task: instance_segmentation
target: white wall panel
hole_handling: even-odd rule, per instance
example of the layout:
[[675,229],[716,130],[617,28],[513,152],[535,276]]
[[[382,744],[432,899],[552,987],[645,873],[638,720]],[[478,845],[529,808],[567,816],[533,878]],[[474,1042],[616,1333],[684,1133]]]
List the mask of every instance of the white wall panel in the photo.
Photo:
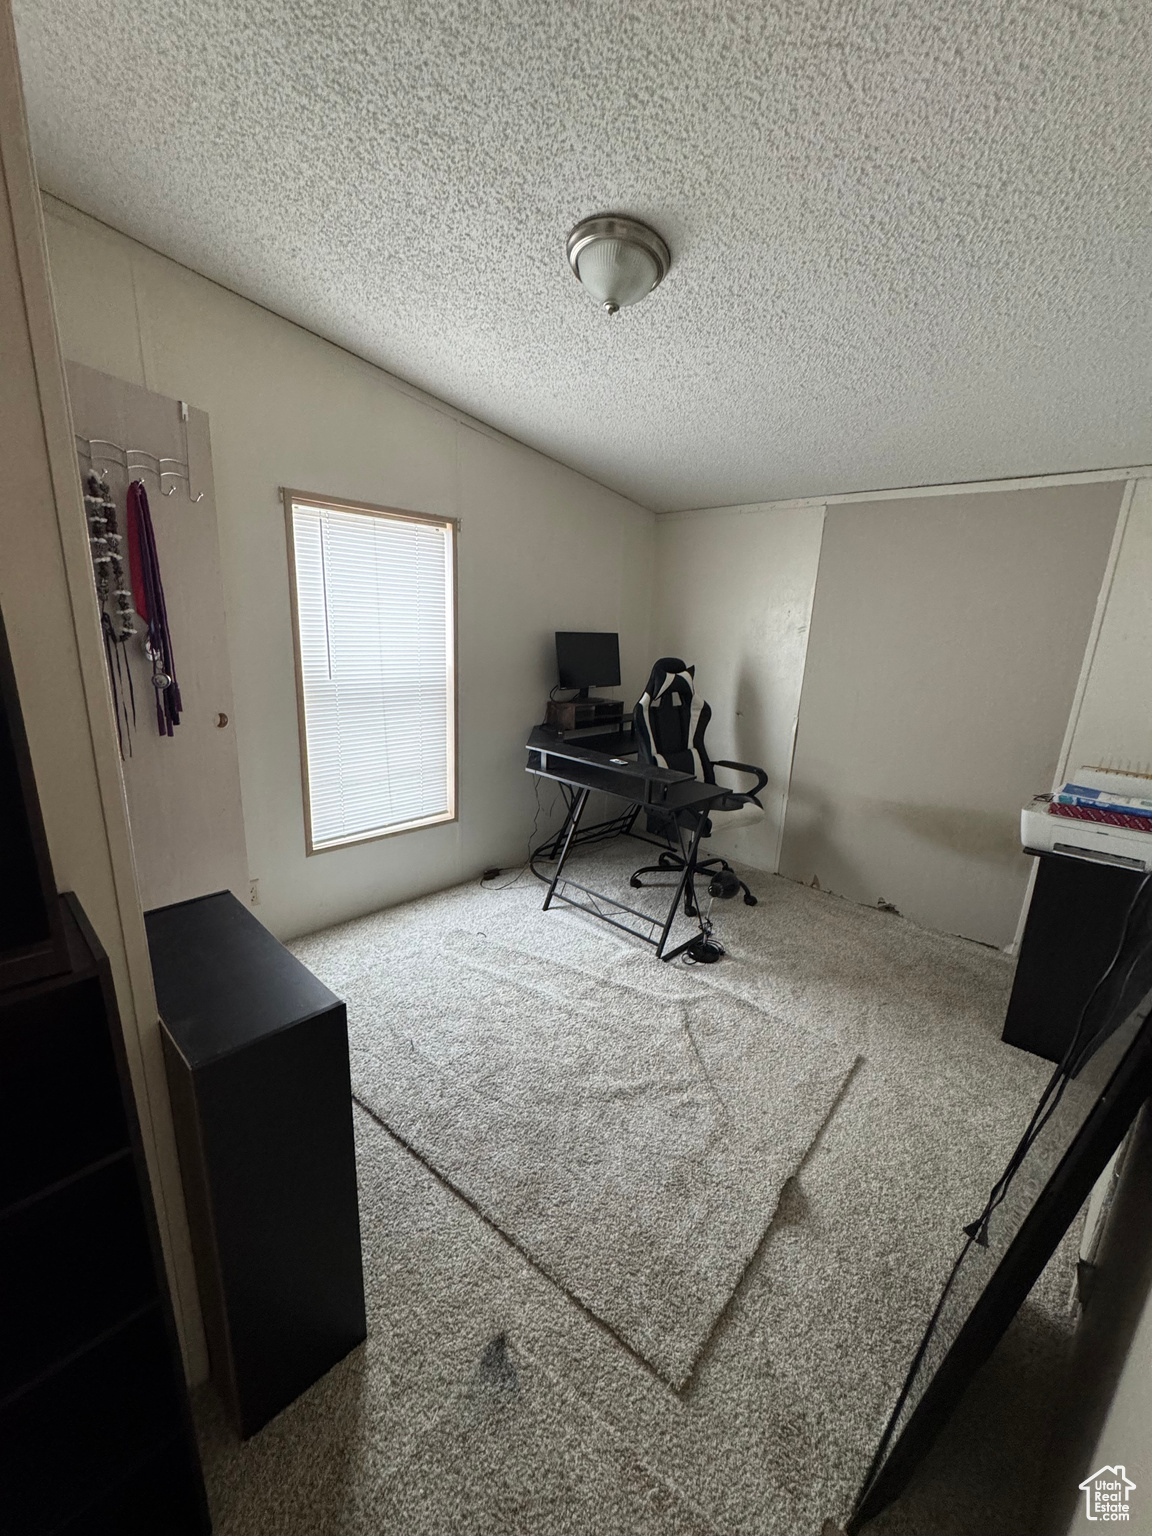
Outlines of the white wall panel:
[[870,905],[883,899],[922,925],[1003,946],[1013,938],[1031,864],[1019,847],[1019,809],[1031,795],[1051,787],[1115,526],[1123,486],[1112,484],[847,504],[827,509],[780,872]]
[[1070,770],[1085,764],[1111,763],[1152,772],[1152,591],[1152,479],[1140,479],[1134,484],[1114,572],[1108,585],[1100,629],[1090,660],[1083,694],[1073,726],[1068,758]]
[[[696,666],[696,681],[714,711],[707,738],[710,756],[760,765],[770,777],[762,798],[767,813],[763,823],[712,838],[708,852],[725,853],[760,869],[776,870],[821,541],[822,506],[781,509],[769,507],[668,515],[659,520],[657,532],[657,607],[653,627],[652,656],[675,655]],[[723,776],[727,782],[745,786],[750,781]]]

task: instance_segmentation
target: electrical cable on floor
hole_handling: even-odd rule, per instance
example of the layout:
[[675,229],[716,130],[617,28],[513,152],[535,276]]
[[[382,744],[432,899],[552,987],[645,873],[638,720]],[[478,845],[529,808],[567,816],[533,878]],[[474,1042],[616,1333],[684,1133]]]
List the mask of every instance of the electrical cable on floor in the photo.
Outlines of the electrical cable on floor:
[[[530,869],[533,856],[533,849],[540,819],[544,809],[541,800],[539,778],[533,774],[533,783],[536,808],[528,840],[528,857],[512,878],[499,885],[491,884],[486,876],[482,875],[479,883],[482,889],[489,891],[501,891],[509,889],[520,881]],[[552,803],[548,808],[550,813],[555,807],[556,801],[554,795]],[[505,872],[500,869],[497,874]],[[490,877],[495,880],[496,875]]]

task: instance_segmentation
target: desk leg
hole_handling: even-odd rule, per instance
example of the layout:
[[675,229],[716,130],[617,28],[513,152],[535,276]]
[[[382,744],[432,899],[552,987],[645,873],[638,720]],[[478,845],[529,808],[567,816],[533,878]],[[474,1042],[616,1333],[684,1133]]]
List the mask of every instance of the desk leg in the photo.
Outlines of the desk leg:
[[590,790],[586,788],[580,791],[569,819],[566,833],[557,866],[547,892],[543,905],[543,910],[548,910],[577,829],[590,795]]
[[[688,945],[681,945],[677,950],[665,955],[664,950],[672,924],[687,886],[693,893],[693,906],[695,907],[694,877],[699,844],[706,817],[700,816],[685,857],[680,879],[677,885],[656,950],[657,959],[672,959]],[[699,923],[699,913],[697,907],[697,919]]]
[[557,857],[558,851],[566,836],[569,825],[575,813],[577,801],[579,797],[578,792],[561,782],[559,788],[567,806],[566,814],[563,823],[553,836],[536,850],[536,855],[551,860]]

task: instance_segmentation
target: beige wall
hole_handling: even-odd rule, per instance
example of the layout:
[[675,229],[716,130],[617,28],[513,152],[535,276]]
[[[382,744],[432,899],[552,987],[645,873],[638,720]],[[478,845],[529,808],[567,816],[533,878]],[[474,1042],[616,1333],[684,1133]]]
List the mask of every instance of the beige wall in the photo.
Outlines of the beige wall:
[[777,509],[769,506],[670,514],[658,519],[656,603],[652,655],[672,654],[696,665],[697,684],[714,711],[707,737],[710,755],[762,766],[770,778],[762,797],[767,817],[758,825],[713,838],[708,850],[734,856],[756,868],[774,871],[777,866],[824,515],[822,506]]
[[[654,515],[564,467],[454,413],[352,356],[49,198],[46,227],[60,329],[66,357],[204,408],[210,420],[250,873],[260,881],[260,918],[284,937],[469,878],[488,865],[521,862],[534,807],[531,784],[523,770],[523,740],[555,679],[552,634],[556,628],[619,630],[625,698],[635,697],[649,664]],[[305,853],[283,509],[277,490],[282,486],[462,518],[459,564],[460,716],[460,821],[308,858]]]
[[1116,483],[854,503],[827,508],[780,868],[782,873],[870,905],[884,899],[919,924],[1003,946],[1013,939],[1030,868],[1019,847],[1018,809],[1034,793],[1049,788],[1061,748],[1116,521],[1122,486]]

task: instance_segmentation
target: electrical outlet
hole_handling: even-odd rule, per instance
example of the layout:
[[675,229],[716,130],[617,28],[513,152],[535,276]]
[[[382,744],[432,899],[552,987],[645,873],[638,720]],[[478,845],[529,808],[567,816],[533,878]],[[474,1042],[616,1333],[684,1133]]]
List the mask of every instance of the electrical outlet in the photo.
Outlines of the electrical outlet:
[[250,879],[250,904],[255,905],[259,904],[260,899],[259,892],[259,878]]

